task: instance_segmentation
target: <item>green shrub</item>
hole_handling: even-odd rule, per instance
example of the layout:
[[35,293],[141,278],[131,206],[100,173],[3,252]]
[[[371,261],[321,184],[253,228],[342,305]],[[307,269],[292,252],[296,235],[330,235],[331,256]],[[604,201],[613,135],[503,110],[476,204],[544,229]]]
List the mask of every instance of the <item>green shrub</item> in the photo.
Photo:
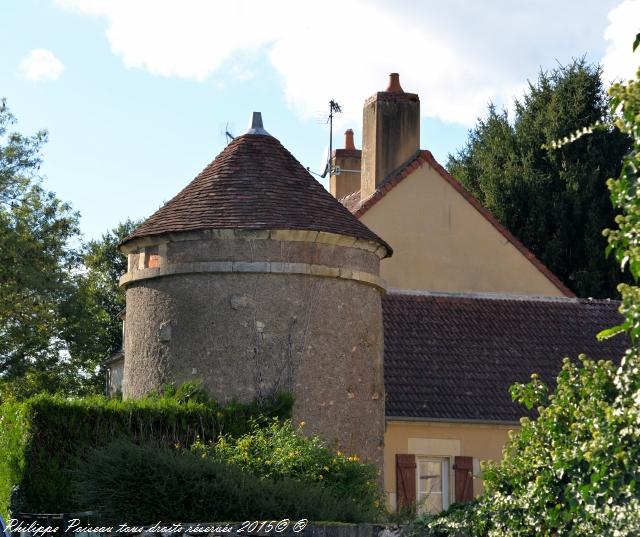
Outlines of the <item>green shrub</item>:
[[496,537],[509,536],[568,536],[603,535],[636,536],[640,530],[639,475],[640,447],[636,422],[637,411],[617,411],[617,402],[621,399],[615,380],[621,369],[606,361],[594,362],[582,356],[580,365],[565,359],[553,395],[535,376],[530,383],[512,387],[513,398],[528,407],[538,409],[538,419],[522,418],[520,431],[513,433],[503,453],[503,461],[484,466],[485,493],[474,503],[462,509],[451,510],[435,517],[425,517],[416,528],[416,534],[424,537],[468,535]]
[[26,405],[14,402],[5,402],[0,407],[0,514],[5,518],[8,514],[8,508],[13,487],[20,483],[25,472],[25,467],[27,466],[25,454],[30,439],[30,426],[29,411]]
[[212,442],[221,434],[242,434],[249,430],[249,421],[261,415],[285,417],[289,415],[292,401],[289,396],[280,396],[276,400],[262,404],[237,404],[219,405],[214,402],[197,400],[184,396],[184,391],[178,390],[182,399],[171,396],[156,396],[137,400],[121,400],[98,397],[67,399],[59,396],[41,395],[20,402],[6,401],[0,405],[0,513],[5,517],[10,512],[69,512],[77,510],[77,504],[70,495],[71,472],[92,448],[103,446],[119,437],[127,438],[139,443],[154,440],[169,445],[190,446],[197,438]]
[[80,507],[97,511],[101,523],[115,523],[125,520],[134,525],[154,523],[160,520],[207,521],[279,520],[283,518],[358,522],[366,519],[366,514],[359,511],[358,507],[334,496],[331,490],[318,484],[283,478],[276,480],[257,477],[244,471],[238,466],[204,458],[188,450],[177,450],[155,445],[136,445],[128,441],[118,440],[105,447],[94,450],[75,474],[74,487]]
[[357,456],[332,452],[318,436],[307,437],[303,433],[304,422],[296,429],[288,419],[283,423],[275,419],[265,426],[254,421],[249,433],[236,437],[222,435],[217,441],[209,443],[197,442],[191,448],[202,457],[232,464],[258,477],[276,480],[291,478],[313,484],[320,484],[345,501],[357,505],[362,512],[367,512],[369,521],[375,519],[380,515],[383,503],[377,479],[377,470],[374,465],[361,463]]
[[481,506],[489,521],[488,534],[493,535],[637,535],[640,530],[639,473],[640,449],[636,420],[637,410],[619,408],[620,392],[616,379],[621,369],[610,362],[594,362],[581,356],[582,364],[577,365],[566,359],[557,381],[555,392],[551,396],[537,378],[527,385],[513,387],[514,397],[529,406],[539,407],[539,415],[536,420],[522,419],[521,431],[511,438],[504,452],[503,461],[485,468],[485,487],[487,494]]
[[[624,318],[623,323],[600,333],[601,339],[625,332],[631,346],[617,366],[607,361],[594,362],[582,356],[580,366],[565,360],[553,395],[535,376],[529,384],[515,386],[512,390],[513,397],[531,408],[538,407],[538,419],[522,419],[522,429],[509,440],[502,462],[485,468],[485,493],[471,509],[471,518],[479,524],[472,535],[505,536],[601,536],[634,537],[640,534],[640,285],[640,105],[640,68],[634,79],[625,84],[616,83],[610,88],[612,114],[617,128],[633,138],[632,149],[624,156],[619,178],[608,180],[612,204],[623,213],[616,217],[617,229],[604,232],[608,237],[608,253],[614,253],[623,271],[628,269],[635,285],[621,284],[618,288],[622,296],[620,311]],[[634,50],[640,47],[640,32],[632,45]],[[450,514],[443,517],[455,521]]]
[[450,506],[448,510],[438,514],[433,514],[427,513],[420,516],[412,523],[407,533],[407,537],[481,537],[484,533],[485,524],[479,516],[479,511],[477,501],[466,503],[455,503]]

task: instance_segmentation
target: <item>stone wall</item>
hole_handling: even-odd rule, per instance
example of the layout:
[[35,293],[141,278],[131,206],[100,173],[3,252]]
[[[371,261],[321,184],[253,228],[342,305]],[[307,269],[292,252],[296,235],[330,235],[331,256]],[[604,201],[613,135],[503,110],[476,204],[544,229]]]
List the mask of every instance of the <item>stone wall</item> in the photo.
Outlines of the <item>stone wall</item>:
[[139,257],[145,252],[132,253],[131,272],[123,277],[127,303],[124,386],[124,397],[138,397],[166,382],[202,379],[211,396],[222,401],[234,398],[243,402],[269,396],[278,391],[290,391],[295,395],[294,420],[306,422],[305,431],[319,434],[339,449],[360,455],[381,467],[384,424],[383,335],[380,297],[382,282],[378,277],[379,257],[373,249],[362,249],[327,243],[232,237],[227,239],[204,237],[199,240],[157,242],[144,248],[161,257],[157,267],[147,269]]

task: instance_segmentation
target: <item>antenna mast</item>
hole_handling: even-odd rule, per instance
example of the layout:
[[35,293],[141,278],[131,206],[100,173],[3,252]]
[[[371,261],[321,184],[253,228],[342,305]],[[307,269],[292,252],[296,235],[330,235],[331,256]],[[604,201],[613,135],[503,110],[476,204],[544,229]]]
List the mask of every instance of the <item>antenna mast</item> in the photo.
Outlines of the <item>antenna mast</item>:
[[332,145],[333,131],[333,119],[336,114],[342,113],[342,110],[340,106],[335,100],[331,99],[329,102],[329,113],[326,122],[330,124],[329,143],[329,152],[327,160],[322,175],[312,171],[307,167],[308,171],[322,178],[326,177],[327,174],[331,172]]
[[330,125],[329,147],[329,151],[327,163],[322,177],[325,177],[328,172],[330,172],[331,165],[332,151],[333,125],[333,120],[334,114],[342,113],[341,106],[333,99],[329,101],[329,112],[328,121]]
[[227,141],[227,145],[235,138],[231,133],[229,130],[229,125],[228,122],[225,126],[225,134]]

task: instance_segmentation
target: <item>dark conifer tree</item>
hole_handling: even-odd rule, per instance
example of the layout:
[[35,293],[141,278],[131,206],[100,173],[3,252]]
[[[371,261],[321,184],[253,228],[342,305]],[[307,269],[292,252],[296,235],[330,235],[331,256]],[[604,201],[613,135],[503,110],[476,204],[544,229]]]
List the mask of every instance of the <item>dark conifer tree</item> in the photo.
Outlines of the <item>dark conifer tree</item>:
[[536,83],[530,83],[525,95],[515,102],[514,118],[490,105],[486,116],[470,131],[467,145],[454,156],[449,156],[447,168],[492,214],[516,236],[579,296],[617,297],[616,286],[622,279],[615,259],[605,259],[606,242],[601,230],[616,226],[605,180],[619,175],[622,157],[630,147],[630,139],[617,130],[597,130],[557,149],[550,148],[551,142],[569,136],[578,130],[609,119],[608,99],[602,79],[600,67],[591,65],[582,59],[548,72],[541,72]]

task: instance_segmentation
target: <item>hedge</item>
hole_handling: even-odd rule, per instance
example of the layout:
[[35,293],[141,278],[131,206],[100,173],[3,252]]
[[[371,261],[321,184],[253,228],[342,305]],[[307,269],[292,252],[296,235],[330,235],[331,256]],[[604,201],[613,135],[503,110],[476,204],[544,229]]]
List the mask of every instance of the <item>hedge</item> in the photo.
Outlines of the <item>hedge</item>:
[[127,441],[117,440],[107,446],[93,451],[74,475],[75,487],[79,506],[96,512],[100,525],[117,523],[125,520],[136,525],[149,524],[162,520],[195,521],[225,521],[298,519],[302,518],[325,521],[355,522],[370,521],[371,512],[357,503],[335,495],[332,490],[317,483],[305,482],[289,478],[273,479],[259,477],[245,471],[236,465],[204,458],[188,450],[178,450],[152,445],[136,445]]
[[49,395],[39,395],[23,401],[5,401],[0,406],[0,513],[5,516],[22,512],[72,512],[80,510],[71,492],[72,475],[91,450],[105,446],[117,438],[128,439],[137,444],[151,441],[165,445],[189,447],[196,440],[215,441],[220,434],[241,435],[250,430],[249,422],[259,416],[284,418],[290,414],[292,399],[288,396],[282,395],[267,403],[218,405],[214,402],[189,400],[185,402],[169,397],[159,397],[125,401],[100,397],[70,399]]

